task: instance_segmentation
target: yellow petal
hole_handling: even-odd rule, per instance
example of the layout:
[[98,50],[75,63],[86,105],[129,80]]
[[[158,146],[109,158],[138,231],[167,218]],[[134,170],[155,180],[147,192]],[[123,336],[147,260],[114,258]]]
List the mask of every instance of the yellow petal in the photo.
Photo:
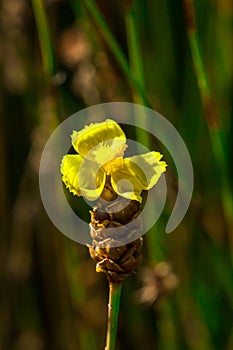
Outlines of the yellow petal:
[[108,118],[105,122],[90,124],[89,126],[85,126],[85,128],[78,132],[73,130],[72,139],[72,144],[75,150],[84,158],[88,154],[87,158],[90,160],[94,160],[101,164],[115,157],[123,155],[125,147],[126,138],[124,133],[118,124],[114,121]]
[[99,197],[103,190],[105,182],[106,176],[102,169],[98,169],[98,165],[92,162],[85,160],[79,155],[65,155],[62,160],[61,167],[62,179],[69,191],[78,196],[85,196],[88,200],[93,201]]
[[144,154],[138,155],[125,159],[125,162],[130,169],[130,170],[137,178],[140,182],[143,190],[148,190],[152,188],[158,181],[161,176],[166,170],[167,165],[166,162],[160,160],[164,156],[158,152],[153,151]]
[[131,170],[129,165],[124,161],[124,162],[122,166],[117,169],[114,169],[114,171],[111,175],[111,183],[113,188],[117,194],[123,197],[131,200],[135,200],[139,202],[143,201],[140,195],[142,190],[142,186],[140,182],[135,175]]
[[86,160],[85,160],[82,165],[79,172],[79,180],[81,195],[86,197],[87,199],[91,201],[95,201],[101,194],[103,190],[105,184],[106,178],[106,174],[96,163]]
[[132,200],[142,201],[141,194],[142,190],[148,190],[154,186],[157,182],[164,171],[166,171],[166,163],[159,160],[163,157],[160,153],[156,152],[148,152],[148,153],[124,159],[123,165],[116,169],[116,167],[111,175],[111,182],[115,192],[125,198]]
[[79,196],[81,195],[79,185],[79,169],[81,164],[83,160],[80,155],[65,155],[62,160],[61,166],[62,180],[65,184],[66,186],[69,190],[71,192],[75,195]]

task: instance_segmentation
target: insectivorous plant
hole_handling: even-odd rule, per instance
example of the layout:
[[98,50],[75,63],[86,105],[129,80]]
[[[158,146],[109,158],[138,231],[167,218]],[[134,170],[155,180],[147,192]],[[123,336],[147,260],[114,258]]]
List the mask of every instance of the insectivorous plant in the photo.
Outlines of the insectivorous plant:
[[73,147],[78,154],[68,154],[63,157],[61,165],[62,180],[71,193],[77,196],[82,196],[95,203],[91,212],[90,232],[92,239],[92,244],[88,246],[91,258],[96,262],[96,272],[106,272],[110,288],[109,299],[108,330],[107,335],[106,350],[114,349],[116,336],[120,299],[121,285],[124,278],[134,273],[141,263],[142,237],[140,212],[142,204],[142,191],[147,191],[155,185],[166,168],[166,163],[161,161],[162,155],[158,152],[151,152],[126,158],[122,157],[127,147],[125,134],[121,128],[115,121],[108,119],[104,122],[91,124],[80,131],[74,131],[71,137]]

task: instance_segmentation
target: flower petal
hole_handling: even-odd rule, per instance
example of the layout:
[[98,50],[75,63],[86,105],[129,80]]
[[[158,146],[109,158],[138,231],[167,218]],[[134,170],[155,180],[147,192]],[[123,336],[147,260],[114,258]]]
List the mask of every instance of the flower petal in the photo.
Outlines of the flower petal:
[[116,193],[120,195],[125,198],[142,202],[141,194],[142,190],[148,190],[156,184],[162,173],[166,171],[166,163],[160,160],[163,156],[158,152],[148,152],[148,153],[124,159],[123,164],[111,174],[111,180],[112,186]]
[[79,155],[70,155],[68,154],[63,157],[61,165],[61,172],[63,176],[62,179],[69,191],[78,196],[85,196],[88,200],[93,201],[99,197],[103,190],[106,178],[106,174],[100,169],[98,165],[92,162],[85,160]]
[[[117,156],[122,155],[122,148],[126,149],[125,148],[126,137],[123,131],[117,123],[111,119],[107,119],[106,121],[99,123],[90,124],[80,131],[73,131],[72,138],[72,144],[74,148],[83,158],[89,153],[89,155],[86,157],[90,160],[96,160],[100,165],[100,161],[96,157],[96,150],[99,156],[101,152],[102,156],[108,152],[107,160],[104,159],[103,161],[107,161]],[[89,152],[93,150],[94,151],[90,153]]]
[[79,172],[79,183],[80,187],[81,195],[86,197],[87,199],[91,201],[95,201],[101,194],[103,190],[105,184],[106,178],[106,174],[99,166],[99,165],[93,162],[86,160],[84,160]]
[[130,164],[127,164],[124,159],[123,164],[111,174],[111,183],[114,190],[117,194],[123,197],[131,200],[135,200],[141,203],[142,199],[140,195],[142,191],[142,186],[136,175],[131,171]]
[[81,196],[79,185],[79,169],[83,160],[81,156],[77,155],[72,155],[68,154],[63,157],[61,165],[62,180],[71,193],[75,194],[73,195]]
[[144,154],[138,155],[125,159],[125,162],[130,169],[133,174],[137,177],[141,184],[143,190],[148,190],[152,188],[158,181],[161,176],[166,170],[167,165],[165,161],[160,161],[163,155],[158,152],[153,151]]

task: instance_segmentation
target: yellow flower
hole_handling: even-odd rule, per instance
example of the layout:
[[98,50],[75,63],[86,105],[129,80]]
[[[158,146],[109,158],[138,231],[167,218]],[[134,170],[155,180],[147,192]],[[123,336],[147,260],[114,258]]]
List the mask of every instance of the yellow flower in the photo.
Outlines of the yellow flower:
[[105,185],[107,175],[110,176],[111,186],[118,195],[131,200],[142,201],[141,194],[142,190],[149,190],[156,184],[163,172],[165,172],[167,164],[161,160],[162,156],[159,152],[151,152],[127,158],[123,158],[124,152],[127,147],[126,142],[126,137],[123,131],[115,121],[108,119],[104,122],[91,124],[80,131],[73,131],[72,137],[72,144],[75,150],[79,154],[68,154],[63,157],[61,165],[62,180],[65,184],[69,191],[78,196],[84,196],[89,200],[95,201],[102,193]]

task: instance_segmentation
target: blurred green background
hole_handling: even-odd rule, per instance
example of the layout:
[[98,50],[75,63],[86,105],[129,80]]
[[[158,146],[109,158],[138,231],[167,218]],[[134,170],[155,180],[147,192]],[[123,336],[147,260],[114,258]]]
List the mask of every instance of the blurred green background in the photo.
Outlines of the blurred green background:
[[0,203],[0,350],[98,350],[104,348],[107,316],[108,285],[104,275],[95,273],[95,267],[88,255],[87,248],[70,240],[57,231],[47,216],[40,199],[38,183],[38,169],[42,150],[49,136],[59,123],[73,113],[93,104],[116,101],[136,102],[149,106],[164,115],[176,127],[186,144],[193,162],[195,183],[191,205],[183,221],[171,235],[165,235],[164,229],[173,206],[177,191],[177,173],[168,153],[164,155],[169,167],[167,172],[168,196],[165,211],[155,226],[145,237],[142,269],[124,282],[119,323],[117,349],[202,350],[233,350],[232,316],[233,312],[232,254],[233,243],[232,166],[233,133],[232,108],[233,45],[232,40],[233,5],[231,0],[165,0],[151,1],[31,0],[0,0],[0,7]]

